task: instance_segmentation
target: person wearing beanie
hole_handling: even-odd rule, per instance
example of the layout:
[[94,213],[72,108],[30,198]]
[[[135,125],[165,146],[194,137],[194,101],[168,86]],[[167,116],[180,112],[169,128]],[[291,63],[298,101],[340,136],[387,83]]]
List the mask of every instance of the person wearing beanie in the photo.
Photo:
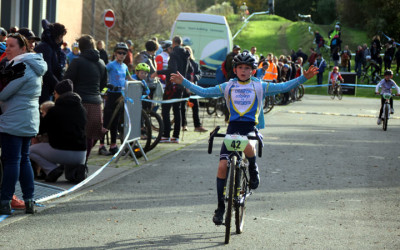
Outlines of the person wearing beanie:
[[66,56],[62,50],[61,46],[63,42],[63,37],[66,35],[67,31],[64,25],[59,23],[49,23],[45,18],[42,21],[43,32],[41,36],[41,42],[33,49],[37,53],[41,53],[49,68],[43,78],[43,83],[41,93],[39,100],[39,104],[44,102],[50,100],[53,94],[55,85],[63,79],[63,75],[65,70],[66,62]]
[[[41,168],[45,175],[45,181],[50,182],[55,182],[64,172],[64,165],[70,166],[73,165],[85,165],[86,159],[86,135],[85,131],[86,121],[86,111],[83,106],[79,95],[73,92],[73,81],[66,79],[59,82],[54,88],[55,102],[54,107],[50,108],[42,120],[41,129],[41,133],[47,133],[48,137],[48,142],[43,142],[35,144],[30,147],[31,152],[30,157],[31,161]],[[65,174],[67,177],[67,169]]]

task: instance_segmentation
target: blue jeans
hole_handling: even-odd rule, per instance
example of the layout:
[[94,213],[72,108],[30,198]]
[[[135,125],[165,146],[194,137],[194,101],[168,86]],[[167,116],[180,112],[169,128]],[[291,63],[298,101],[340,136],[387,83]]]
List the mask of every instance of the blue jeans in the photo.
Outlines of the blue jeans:
[[16,184],[19,179],[21,187],[24,200],[33,199],[34,187],[34,179],[33,172],[29,157],[29,150],[31,137],[24,137],[16,136],[5,133],[0,133],[2,149],[2,153],[1,157],[3,166],[3,180],[1,188],[1,195],[0,200],[4,201],[7,200],[11,200],[14,193]]

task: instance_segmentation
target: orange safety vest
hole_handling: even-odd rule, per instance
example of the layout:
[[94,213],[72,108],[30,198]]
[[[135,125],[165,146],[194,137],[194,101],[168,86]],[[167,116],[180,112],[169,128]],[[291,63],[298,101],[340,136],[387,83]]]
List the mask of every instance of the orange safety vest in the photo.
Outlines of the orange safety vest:
[[277,67],[271,60],[269,63],[269,67],[266,71],[265,76],[264,74],[263,80],[270,81],[277,80],[278,76],[278,72]]

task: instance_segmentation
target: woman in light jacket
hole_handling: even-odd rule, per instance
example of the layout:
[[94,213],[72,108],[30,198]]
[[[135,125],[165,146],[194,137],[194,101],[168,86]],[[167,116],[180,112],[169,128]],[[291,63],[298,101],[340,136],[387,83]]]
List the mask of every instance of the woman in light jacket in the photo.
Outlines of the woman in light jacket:
[[1,188],[0,205],[0,214],[11,214],[11,208],[10,203],[15,190],[15,185],[19,179],[26,207],[26,213],[34,213],[34,204],[33,200],[34,188],[34,181],[33,172],[29,158],[30,139],[38,133],[39,125],[39,97],[41,93],[41,89],[42,77],[47,70],[47,64],[43,59],[41,54],[28,53],[28,42],[24,37],[17,33],[8,36],[6,54],[9,62],[1,62],[5,64],[12,63],[16,65],[23,63],[26,67],[24,76],[10,82],[0,93],[0,105],[3,113],[0,117],[0,130],[3,170],[3,180]]

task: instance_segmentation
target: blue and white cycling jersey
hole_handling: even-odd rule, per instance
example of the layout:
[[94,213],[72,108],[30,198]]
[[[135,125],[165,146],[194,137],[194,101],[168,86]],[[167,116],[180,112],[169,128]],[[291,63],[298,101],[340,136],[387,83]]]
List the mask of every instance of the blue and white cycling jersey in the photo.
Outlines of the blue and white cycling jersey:
[[129,74],[128,68],[125,63],[120,64],[115,60],[111,62],[106,66],[108,72],[109,82],[111,84],[115,86],[116,87],[124,88],[125,86],[126,76],[131,74]]
[[182,85],[194,93],[203,97],[220,97],[224,96],[228,106],[230,113],[229,121],[248,121],[258,123],[258,116],[262,107],[262,101],[265,97],[287,92],[308,80],[305,76],[301,76],[290,81],[279,83],[272,83],[261,81],[254,77],[250,78],[248,82],[241,82],[236,78],[216,86],[208,88],[203,88],[197,85],[195,85],[186,79],[185,78]]

